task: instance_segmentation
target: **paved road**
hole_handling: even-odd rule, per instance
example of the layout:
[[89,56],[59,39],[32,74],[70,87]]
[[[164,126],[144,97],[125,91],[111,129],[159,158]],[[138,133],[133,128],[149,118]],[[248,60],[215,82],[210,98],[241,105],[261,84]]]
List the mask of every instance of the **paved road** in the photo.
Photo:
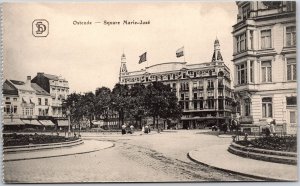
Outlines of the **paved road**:
[[150,135],[122,136],[115,135],[110,137],[90,137],[87,139],[108,140],[115,143],[115,147],[86,154],[33,160],[28,160],[12,162],[4,162],[4,178],[6,182],[24,182],[29,183],[44,182],[157,182],[180,181],[252,181],[257,179],[255,179],[228,173],[210,168],[193,162],[187,158],[187,152],[191,150],[196,149],[204,145],[208,146],[213,143],[226,143],[231,139],[217,138],[216,136],[198,133],[199,131],[194,130],[192,131],[166,132],[159,134]]

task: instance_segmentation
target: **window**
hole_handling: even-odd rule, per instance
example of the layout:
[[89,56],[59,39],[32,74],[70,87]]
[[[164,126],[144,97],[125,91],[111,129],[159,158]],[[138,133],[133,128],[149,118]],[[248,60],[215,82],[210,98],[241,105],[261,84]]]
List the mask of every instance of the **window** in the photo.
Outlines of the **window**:
[[214,100],[213,99],[209,99],[207,100],[208,108],[209,109],[214,109]]
[[297,74],[296,59],[294,58],[290,58],[288,59],[287,60],[287,80],[289,81],[298,79],[297,78]]
[[296,111],[291,111],[289,112],[290,114],[290,124],[296,124],[297,123],[296,120]]
[[236,42],[237,42],[236,44],[238,54],[240,52],[242,52],[246,50],[246,33],[242,33],[244,34],[238,35],[236,38]]
[[242,63],[242,64],[237,65],[237,73],[238,77],[237,75],[238,81],[237,80],[238,84],[243,84],[247,83],[247,67],[246,63]]
[[175,74],[173,74],[173,79],[175,79]]
[[199,89],[203,89],[203,80],[199,80]]
[[43,104],[41,102],[41,98],[38,98],[38,105],[39,105]]
[[194,110],[197,110],[197,103],[198,102],[194,101]]
[[189,108],[189,102],[185,102],[185,109],[188,110]]
[[272,70],[271,61],[262,61],[261,65],[262,73],[262,82],[272,82]]
[[266,98],[262,98],[262,116],[263,118],[272,117],[272,98],[270,97],[264,97]]
[[197,82],[193,82],[193,89],[196,89],[197,87]]
[[194,93],[194,99],[197,99],[197,93]]
[[261,33],[261,49],[264,49],[271,48],[271,30],[262,30]]
[[17,98],[13,98],[13,101],[17,101]]
[[286,46],[296,46],[296,26],[288,26],[290,27],[286,27]]
[[181,94],[181,100],[184,100],[184,94]]
[[244,116],[250,116],[251,110],[251,106],[250,108],[251,104],[250,106],[251,103],[249,98],[245,99],[244,100]]
[[287,11],[296,11],[296,2],[294,1],[286,1]]
[[13,113],[17,113],[17,106],[13,106]]
[[168,80],[170,80],[170,75],[168,75]]
[[223,89],[219,89],[218,92],[218,96],[223,96]]
[[45,99],[45,105],[48,105],[48,99]]
[[6,97],[6,100],[9,101],[10,99],[10,97]]
[[204,109],[203,108],[203,102],[202,100],[198,103],[200,104],[199,107],[200,105],[200,110]]
[[214,85],[213,80],[207,80],[208,86],[207,88],[209,89],[210,88],[214,88]]
[[245,20],[250,17],[250,3],[248,4],[243,7],[242,8],[242,14],[243,20]]
[[255,48],[253,46],[253,30],[250,30],[250,49],[251,49]]
[[295,96],[291,96],[293,97],[286,97],[287,107],[296,107],[297,105],[297,97]]
[[186,78],[186,73],[183,73],[183,78]]
[[254,80],[254,64],[253,66],[254,62],[255,61],[250,61],[250,82],[252,82],[253,84]]
[[11,114],[11,105],[6,105],[5,110],[6,114]]

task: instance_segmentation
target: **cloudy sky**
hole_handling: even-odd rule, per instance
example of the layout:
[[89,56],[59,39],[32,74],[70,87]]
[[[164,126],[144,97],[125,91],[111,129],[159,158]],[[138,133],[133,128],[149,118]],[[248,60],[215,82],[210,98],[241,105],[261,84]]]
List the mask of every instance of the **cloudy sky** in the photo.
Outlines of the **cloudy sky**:
[[[176,61],[183,61],[183,58],[176,58],[175,52],[179,47],[185,46],[185,60],[189,63],[201,63],[210,61],[213,53],[213,42],[218,36],[221,46],[221,52],[225,62],[228,66],[232,66],[231,62],[232,56],[232,25],[236,22],[237,7],[235,2],[211,3],[196,2],[182,3],[177,2],[169,3],[103,3],[90,3],[22,4],[4,4],[3,11],[4,41],[4,79],[10,79],[25,80],[28,75],[33,77],[39,72],[64,76],[69,82],[70,90],[78,92],[94,91],[98,87],[105,86],[112,88],[118,81],[121,54],[124,52],[127,58],[127,67],[129,71],[139,70],[146,67],[147,63],[138,64],[139,57],[144,51],[148,53],[148,65]],[[43,38],[33,37],[32,32],[32,22],[36,19],[46,19],[49,23],[49,35]],[[149,25],[123,25],[123,20],[150,21]],[[107,26],[102,23],[106,21],[120,21],[120,25]],[[74,21],[90,21],[92,25],[73,25]]]

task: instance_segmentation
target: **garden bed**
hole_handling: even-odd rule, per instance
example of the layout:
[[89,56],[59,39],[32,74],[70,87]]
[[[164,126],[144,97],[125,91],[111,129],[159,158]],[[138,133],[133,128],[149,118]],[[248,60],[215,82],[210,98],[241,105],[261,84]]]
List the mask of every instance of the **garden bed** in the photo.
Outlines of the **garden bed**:
[[49,135],[27,134],[19,134],[13,133],[15,134],[3,134],[3,145],[4,147],[11,146],[17,146],[35,144],[39,144],[58,143],[72,141],[73,141],[79,138],[75,138],[77,137],[66,138],[63,136],[53,136]]
[[263,149],[278,151],[293,152],[297,152],[297,137],[295,136],[271,136],[267,137],[261,137],[256,139],[245,141],[236,141],[236,143],[243,146],[256,148]]

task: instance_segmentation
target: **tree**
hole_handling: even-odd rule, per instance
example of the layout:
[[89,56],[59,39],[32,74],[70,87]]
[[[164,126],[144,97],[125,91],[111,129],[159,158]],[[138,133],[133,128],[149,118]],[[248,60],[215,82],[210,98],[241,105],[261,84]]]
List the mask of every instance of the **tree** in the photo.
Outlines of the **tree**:
[[145,99],[146,92],[147,90],[143,84],[135,84],[129,91],[130,96],[129,103],[129,107],[128,112],[129,110],[129,115],[135,119],[136,123],[136,125],[139,121],[139,126],[142,127],[142,119],[145,115],[146,114]]
[[101,87],[101,88],[96,89],[95,96],[95,113],[98,118],[102,116],[103,117],[106,119],[108,118],[108,112],[111,101],[111,90],[109,88],[105,87]]
[[111,107],[112,109],[117,111],[119,115],[119,128],[121,128],[120,124],[122,124],[123,126],[124,122],[125,114],[127,113],[129,105],[130,100],[129,89],[127,85],[122,85],[118,83],[119,84],[116,84],[112,91]]
[[158,127],[158,118],[177,118],[181,116],[181,110],[179,105],[178,104],[176,96],[169,86],[162,84],[164,83],[158,82],[153,82],[153,83],[147,86],[147,90],[145,98],[146,107],[149,115],[153,117],[153,123],[155,126],[155,120],[157,120],[156,123],[157,129]]

